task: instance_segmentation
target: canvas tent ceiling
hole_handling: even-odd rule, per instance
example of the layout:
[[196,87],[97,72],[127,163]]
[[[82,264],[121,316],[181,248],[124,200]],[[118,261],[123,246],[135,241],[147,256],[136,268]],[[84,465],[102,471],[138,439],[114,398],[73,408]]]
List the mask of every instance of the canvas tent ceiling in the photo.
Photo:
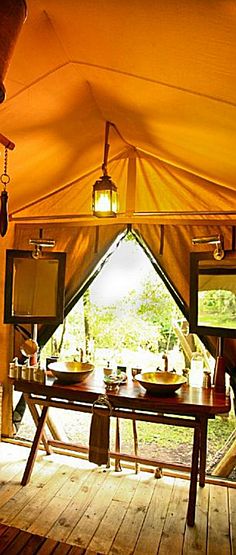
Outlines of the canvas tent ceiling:
[[[7,98],[0,108],[0,131],[16,143],[16,150],[10,155],[9,169],[12,180],[10,188],[10,213],[14,212],[49,193],[72,183],[71,187],[33,207],[16,213],[15,217],[58,215],[91,215],[91,190],[93,182],[100,176],[104,141],[104,124],[107,119],[115,124],[122,137],[112,130],[110,134],[110,156],[117,158],[110,166],[111,177],[118,185],[120,196],[120,212],[186,211],[233,211],[235,194],[235,150],[236,55],[235,40],[236,7],[234,1],[158,0],[141,1],[75,0],[28,0],[28,16],[23,26],[5,82]],[[128,158],[137,157],[137,173],[134,187],[134,177],[127,183]],[[228,214],[226,219],[235,219],[235,214]]]
[[[15,150],[9,153],[9,197],[10,225],[6,236],[0,239],[0,260],[3,271],[0,275],[0,313],[3,313],[5,248],[27,248],[26,237],[33,236],[41,225],[49,233],[54,227],[60,249],[66,241],[71,258],[70,270],[75,273],[68,277],[68,283],[77,286],[75,258],[82,255],[90,262],[83,270],[85,278],[87,270],[92,268],[93,248],[96,243],[97,226],[107,224],[111,227],[100,231],[100,251],[117,235],[128,222],[140,233],[158,259],[187,306],[189,293],[189,254],[192,236],[224,233],[225,249],[232,249],[235,242],[236,207],[235,203],[236,175],[235,145],[236,141],[236,5],[233,0],[131,0],[27,0],[28,16],[21,30],[4,83],[7,91],[7,98],[0,106],[0,132],[16,144]],[[116,125],[110,129],[109,173],[118,187],[120,202],[119,214],[116,219],[95,219],[91,209],[92,185],[101,174],[106,120]],[[11,330],[0,323],[0,344],[2,351],[0,377],[4,382],[4,431],[9,425],[11,392],[7,379],[7,367],[11,353]],[[231,364],[235,365],[235,340],[228,340],[227,350]],[[161,224],[165,224],[164,249],[161,255]],[[0,165],[4,153],[0,146]],[[15,231],[15,222],[23,226]]]

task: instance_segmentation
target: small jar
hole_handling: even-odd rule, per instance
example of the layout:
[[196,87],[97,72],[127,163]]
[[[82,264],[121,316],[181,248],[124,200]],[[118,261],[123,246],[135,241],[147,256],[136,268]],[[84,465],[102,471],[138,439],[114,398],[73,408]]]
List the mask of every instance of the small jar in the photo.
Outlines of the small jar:
[[43,384],[45,383],[45,374],[44,370],[39,367],[37,367],[34,369],[33,380],[36,382]]
[[29,367],[26,365],[22,365],[22,370],[21,374],[22,374],[21,376],[22,380],[28,381],[29,379]]
[[13,362],[12,361],[9,365],[9,374],[8,374],[10,378],[15,378],[16,376],[15,367],[15,363]]
[[34,381],[34,374],[35,366],[29,366],[29,375],[28,377],[29,381]]
[[33,370],[33,381],[37,382],[38,380],[39,382],[38,377],[38,366],[35,366]]
[[209,370],[204,370],[203,377],[203,387],[206,388],[210,388],[211,386],[211,374]]
[[22,378],[22,365],[19,365],[19,364],[15,366],[15,377],[17,380],[21,380]]

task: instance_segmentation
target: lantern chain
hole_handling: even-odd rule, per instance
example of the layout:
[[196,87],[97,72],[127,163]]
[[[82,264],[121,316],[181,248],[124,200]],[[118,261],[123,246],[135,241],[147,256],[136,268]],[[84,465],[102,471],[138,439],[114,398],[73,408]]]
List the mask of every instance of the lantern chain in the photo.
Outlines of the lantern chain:
[[1,175],[0,180],[3,185],[4,189],[5,191],[6,189],[7,184],[9,184],[10,180],[10,178],[7,172],[8,160],[8,150],[9,149],[5,148],[4,159],[4,163],[3,172]]

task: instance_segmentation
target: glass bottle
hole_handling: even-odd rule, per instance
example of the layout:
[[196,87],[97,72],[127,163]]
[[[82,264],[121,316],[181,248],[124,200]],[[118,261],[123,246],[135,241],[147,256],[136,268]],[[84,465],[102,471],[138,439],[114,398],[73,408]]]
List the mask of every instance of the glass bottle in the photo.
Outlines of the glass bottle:
[[191,359],[191,363],[189,377],[189,382],[190,386],[195,387],[202,387],[203,383],[203,358],[200,352],[194,352]]

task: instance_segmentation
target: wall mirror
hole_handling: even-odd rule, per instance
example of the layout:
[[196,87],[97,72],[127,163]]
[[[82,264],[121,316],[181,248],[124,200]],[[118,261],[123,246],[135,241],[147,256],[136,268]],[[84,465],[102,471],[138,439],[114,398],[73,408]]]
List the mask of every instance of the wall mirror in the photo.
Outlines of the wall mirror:
[[64,313],[65,261],[66,263],[66,253],[62,252],[42,252],[39,258],[36,259],[32,257],[32,251],[26,250],[6,250],[6,259],[5,290],[4,323],[49,323],[58,324],[63,321]]
[[236,337],[236,253],[231,251],[225,251],[225,257],[220,261],[214,260],[212,252],[206,252],[190,253],[190,316],[189,320],[190,328],[190,332],[202,335],[212,335],[222,337]]

